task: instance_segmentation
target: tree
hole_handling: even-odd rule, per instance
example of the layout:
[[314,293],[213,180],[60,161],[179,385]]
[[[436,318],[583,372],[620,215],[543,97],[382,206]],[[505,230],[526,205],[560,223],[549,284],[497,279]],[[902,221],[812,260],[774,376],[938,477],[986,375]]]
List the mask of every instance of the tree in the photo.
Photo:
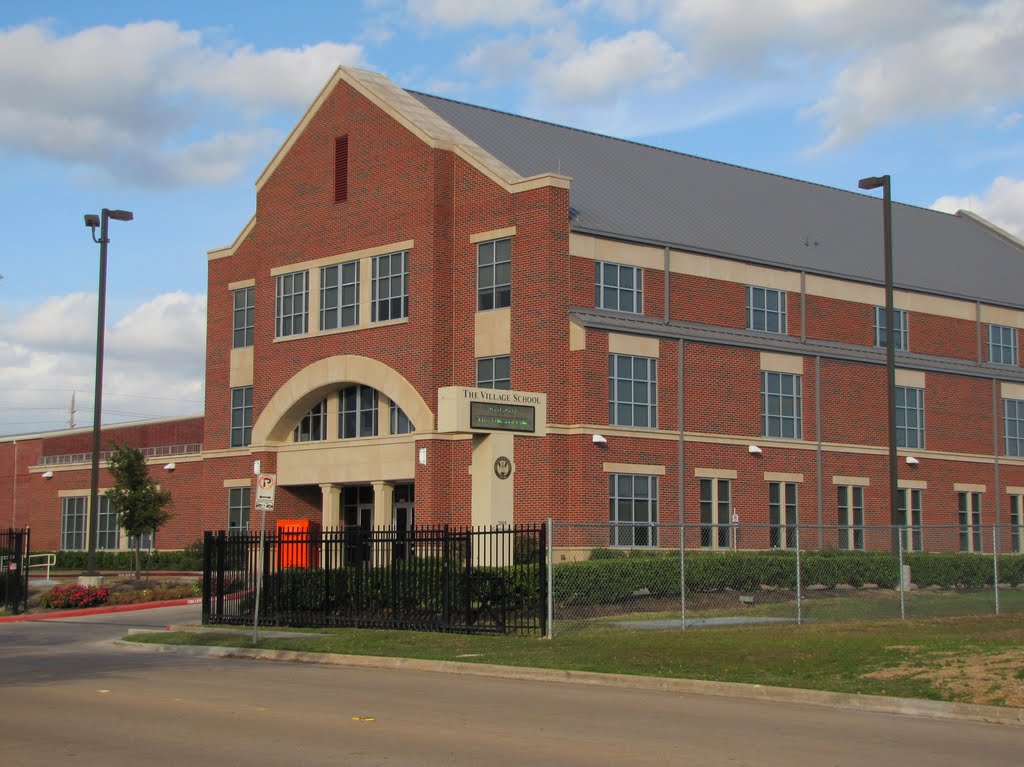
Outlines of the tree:
[[122,444],[115,443],[109,466],[109,471],[114,480],[114,485],[106,494],[110,507],[116,512],[119,524],[131,538],[133,544],[135,578],[140,576],[140,557],[139,553],[142,534],[154,533],[173,516],[165,508],[171,501],[171,491],[159,489],[151,478],[142,452],[138,449]]

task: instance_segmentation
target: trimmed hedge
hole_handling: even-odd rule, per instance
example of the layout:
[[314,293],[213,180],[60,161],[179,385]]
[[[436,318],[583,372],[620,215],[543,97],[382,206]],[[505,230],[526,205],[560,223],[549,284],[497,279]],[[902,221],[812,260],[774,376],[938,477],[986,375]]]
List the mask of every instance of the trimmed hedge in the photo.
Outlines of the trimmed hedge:
[[[163,570],[168,571],[201,571],[203,566],[202,542],[180,550],[158,550],[150,552],[140,552],[140,566],[143,571]],[[134,551],[96,551],[96,567],[101,570],[129,572],[134,570]],[[83,570],[87,565],[88,553],[84,551],[57,551],[54,569],[61,570]]]

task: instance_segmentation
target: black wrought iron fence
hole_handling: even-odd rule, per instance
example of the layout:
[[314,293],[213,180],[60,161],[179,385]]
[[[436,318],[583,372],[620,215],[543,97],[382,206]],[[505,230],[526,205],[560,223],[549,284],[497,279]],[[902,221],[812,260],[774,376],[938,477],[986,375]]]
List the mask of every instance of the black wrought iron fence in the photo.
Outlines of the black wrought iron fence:
[[28,589],[28,571],[27,562],[30,549],[30,535],[28,529],[16,529],[10,528],[5,531],[0,529],[0,603],[7,611],[16,614],[27,609]]
[[207,532],[204,539],[203,623],[212,624],[321,627],[368,627],[470,633],[543,633],[546,629],[546,531],[544,525],[486,529],[445,526],[377,529],[348,528],[309,532],[283,532],[266,535],[261,556],[259,533],[235,534]]

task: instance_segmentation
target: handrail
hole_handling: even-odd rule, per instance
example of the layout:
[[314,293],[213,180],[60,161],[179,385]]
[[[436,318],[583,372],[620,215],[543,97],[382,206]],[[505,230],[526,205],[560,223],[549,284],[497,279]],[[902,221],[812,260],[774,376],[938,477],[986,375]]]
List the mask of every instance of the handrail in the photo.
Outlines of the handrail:
[[[46,567],[46,580],[49,580],[50,571],[50,567],[56,564],[56,553],[37,553],[28,555],[28,561],[27,568],[38,567]],[[42,557],[46,559],[44,561],[36,564],[32,564],[32,558]]]

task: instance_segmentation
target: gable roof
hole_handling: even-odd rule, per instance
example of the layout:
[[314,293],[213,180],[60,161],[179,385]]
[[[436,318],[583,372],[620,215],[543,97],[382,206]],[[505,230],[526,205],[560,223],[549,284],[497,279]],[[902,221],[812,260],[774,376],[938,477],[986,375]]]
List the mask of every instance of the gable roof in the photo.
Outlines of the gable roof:
[[[872,283],[883,284],[882,208],[880,198],[797,180],[410,91],[417,100],[521,176],[552,172],[571,176],[572,231],[659,245]],[[893,246],[894,280],[897,287],[1024,309],[1024,244],[975,215],[949,214],[894,202],[893,209]]]

